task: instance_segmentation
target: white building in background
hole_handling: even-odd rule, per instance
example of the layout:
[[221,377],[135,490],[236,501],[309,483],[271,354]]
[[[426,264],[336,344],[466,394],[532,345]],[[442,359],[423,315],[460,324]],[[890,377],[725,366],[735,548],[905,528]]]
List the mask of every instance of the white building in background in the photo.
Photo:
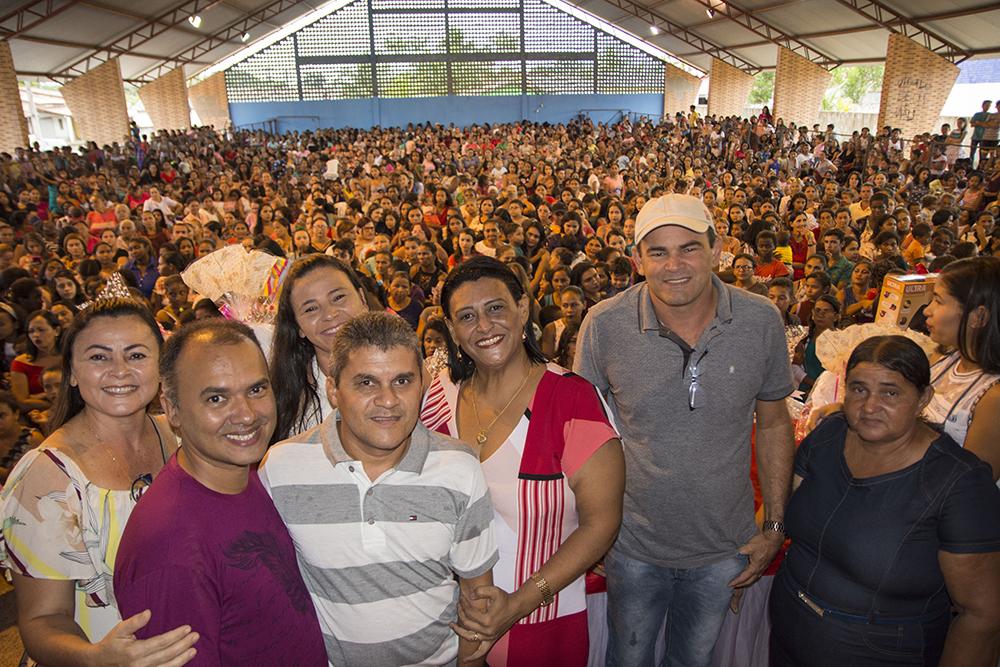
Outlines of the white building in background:
[[[38,142],[42,151],[69,145],[76,147],[83,143],[76,135],[71,113],[58,89],[34,86],[24,83],[19,89],[23,112],[28,122],[29,143]],[[139,100],[136,104],[129,103],[128,113],[130,118],[136,122],[143,134],[153,134],[152,122]]]
[[62,146],[79,144],[74,131],[71,114],[59,91],[25,85],[19,88],[20,97],[23,111],[28,123],[29,142],[38,142],[42,150],[46,150]]
[[957,117],[961,116],[967,119],[973,114],[979,111],[983,100],[1000,100],[1000,59],[966,60],[959,65],[961,72],[949,96],[941,113],[942,117]]

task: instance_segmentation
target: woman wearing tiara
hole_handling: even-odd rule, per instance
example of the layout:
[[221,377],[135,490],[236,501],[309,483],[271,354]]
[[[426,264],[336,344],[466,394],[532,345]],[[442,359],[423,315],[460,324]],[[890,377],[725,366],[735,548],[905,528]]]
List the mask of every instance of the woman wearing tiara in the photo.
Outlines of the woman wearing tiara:
[[44,665],[87,665],[180,666],[193,659],[198,634],[185,626],[148,640],[135,640],[134,633],[151,619],[147,611],[122,621],[112,594],[112,577],[118,541],[136,501],[178,445],[165,420],[147,414],[148,405],[157,397],[159,385],[158,360],[162,337],[148,309],[132,299],[117,296],[101,298],[79,315],[64,337],[62,386],[52,419],[53,433],[36,449],[27,453],[14,468],[0,498],[0,516],[3,520],[0,560],[12,572],[17,596],[19,630],[28,656]]

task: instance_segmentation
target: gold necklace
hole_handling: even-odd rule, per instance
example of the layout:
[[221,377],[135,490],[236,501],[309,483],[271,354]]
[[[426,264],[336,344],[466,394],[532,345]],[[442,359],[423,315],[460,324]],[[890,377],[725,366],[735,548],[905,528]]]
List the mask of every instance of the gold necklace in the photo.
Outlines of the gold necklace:
[[[132,477],[128,459],[123,461],[124,465],[120,464],[114,452],[108,445],[102,436],[98,435],[97,431],[93,427],[87,415],[82,415],[83,421],[92,438],[105,450],[106,454],[110,457],[112,462],[119,473],[124,472],[126,477]],[[142,427],[145,428],[145,420]]]
[[530,367],[528,372],[518,388],[513,394],[504,407],[486,427],[482,427],[476,400],[476,392],[470,383],[470,390],[474,413],[477,423],[480,428],[476,436],[476,441],[480,446],[484,445],[488,438],[487,433],[495,424],[511,405],[514,399],[518,396],[530,377],[531,373]]

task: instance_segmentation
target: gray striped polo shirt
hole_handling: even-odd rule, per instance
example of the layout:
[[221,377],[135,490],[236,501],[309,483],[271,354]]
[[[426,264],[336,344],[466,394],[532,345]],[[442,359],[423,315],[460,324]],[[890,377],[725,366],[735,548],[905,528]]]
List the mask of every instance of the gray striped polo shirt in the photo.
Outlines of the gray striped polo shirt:
[[478,458],[465,444],[416,425],[407,451],[396,467],[371,482],[360,464],[344,451],[337,430],[337,411],[318,426],[271,448],[261,467],[260,477],[294,540],[299,566],[320,620],[330,662],[334,665],[451,665],[457,657],[458,639],[447,623],[457,620],[458,585],[454,577],[473,578],[491,570],[498,558],[493,527],[493,509]]

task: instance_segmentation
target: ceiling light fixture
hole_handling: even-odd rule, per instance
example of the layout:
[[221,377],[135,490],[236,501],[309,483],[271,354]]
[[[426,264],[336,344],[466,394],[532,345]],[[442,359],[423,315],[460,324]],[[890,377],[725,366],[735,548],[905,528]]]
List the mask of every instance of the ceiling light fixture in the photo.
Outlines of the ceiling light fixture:
[[196,14],[189,16],[188,21],[195,29],[200,28],[202,21],[201,16]]
[[658,27],[654,25],[650,25],[649,29],[651,34],[654,35],[659,35],[661,31]]
[[240,37],[241,42],[247,42],[250,38],[250,36],[249,32],[243,32]]

